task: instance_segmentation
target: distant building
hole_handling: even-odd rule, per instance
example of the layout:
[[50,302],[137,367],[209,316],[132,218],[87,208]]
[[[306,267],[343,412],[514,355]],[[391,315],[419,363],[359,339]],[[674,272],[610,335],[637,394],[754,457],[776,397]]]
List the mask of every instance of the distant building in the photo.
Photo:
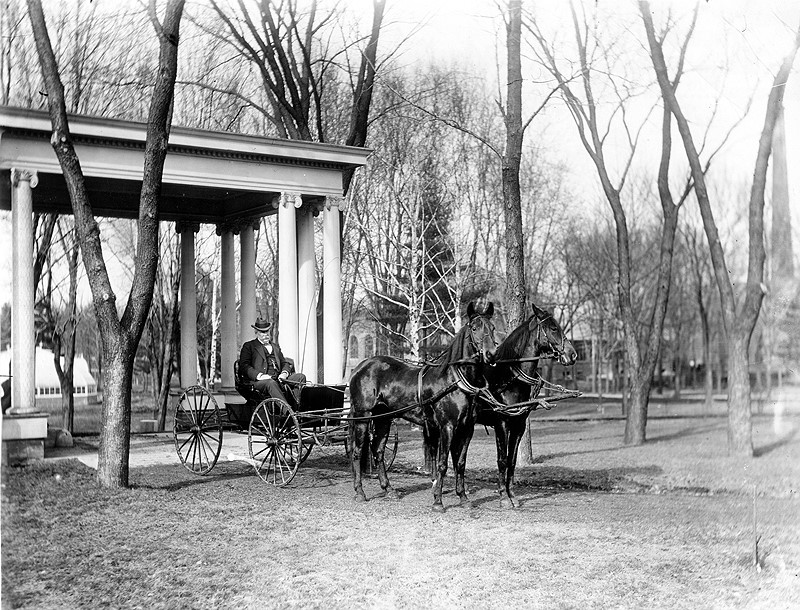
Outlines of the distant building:
[[[36,407],[43,412],[53,413],[60,413],[62,401],[61,389],[54,361],[53,351],[36,346],[35,355],[35,395]],[[90,371],[87,361],[81,356],[76,356],[74,362],[73,382],[74,388],[74,401],[75,407],[94,404],[99,402],[96,382]],[[10,374],[10,368],[11,350],[0,352],[0,372],[5,375]]]

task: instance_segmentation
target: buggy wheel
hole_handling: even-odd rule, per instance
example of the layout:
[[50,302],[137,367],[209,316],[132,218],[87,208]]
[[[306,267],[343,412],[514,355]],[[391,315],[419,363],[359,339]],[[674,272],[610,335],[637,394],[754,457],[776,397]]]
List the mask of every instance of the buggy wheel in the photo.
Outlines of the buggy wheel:
[[268,398],[260,403],[254,411],[250,421],[248,433],[248,445],[251,459],[257,473],[262,480],[276,486],[284,486],[291,482],[299,467],[304,450],[298,419],[291,407],[284,401],[274,398]]
[[223,433],[220,411],[212,394],[203,386],[191,386],[183,392],[176,405],[174,420],[173,433],[176,450],[183,466],[192,473],[205,476],[215,466],[221,450]]

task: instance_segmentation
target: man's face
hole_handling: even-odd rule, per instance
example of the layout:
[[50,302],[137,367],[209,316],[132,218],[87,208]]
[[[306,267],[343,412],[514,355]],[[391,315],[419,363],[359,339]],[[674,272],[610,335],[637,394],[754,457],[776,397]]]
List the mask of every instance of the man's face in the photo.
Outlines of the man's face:
[[262,344],[266,344],[269,343],[270,339],[270,335],[269,331],[260,331],[256,330],[256,337]]

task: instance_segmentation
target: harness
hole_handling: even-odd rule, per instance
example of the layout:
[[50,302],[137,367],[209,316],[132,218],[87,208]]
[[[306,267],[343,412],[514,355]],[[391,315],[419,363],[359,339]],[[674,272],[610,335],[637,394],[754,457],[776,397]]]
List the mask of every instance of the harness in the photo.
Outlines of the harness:
[[[510,417],[526,414],[541,407],[547,410],[552,408],[552,402],[581,395],[581,392],[568,390],[562,386],[547,382],[537,373],[533,376],[526,373],[521,369],[520,364],[524,362],[536,362],[542,359],[556,358],[559,352],[564,353],[566,337],[562,333],[560,341],[557,345],[553,344],[543,326],[544,322],[552,318],[550,314],[540,317],[536,313],[536,340],[540,343],[545,343],[550,347],[551,351],[538,356],[495,361],[495,364],[507,364],[512,377],[496,388],[495,393],[503,393],[514,381],[520,381],[532,387],[530,394],[534,398],[519,403],[507,404],[498,400],[493,393],[487,390],[480,392],[479,399],[496,413],[500,415]],[[550,389],[559,393],[555,396],[548,396],[546,400],[537,396],[545,385]]]

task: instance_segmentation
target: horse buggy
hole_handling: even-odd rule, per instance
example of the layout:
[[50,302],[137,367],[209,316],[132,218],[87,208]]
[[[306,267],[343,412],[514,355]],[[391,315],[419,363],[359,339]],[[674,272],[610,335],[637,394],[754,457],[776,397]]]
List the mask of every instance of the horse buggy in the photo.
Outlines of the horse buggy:
[[[236,370],[237,389],[247,400],[246,404],[219,407],[211,392],[197,385],[181,394],[176,410],[174,432],[176,448],[184,466],[195,474],[207,474],[219,459],[224,429],[248,434],[249,460],[262,480],[279,487],[289,484],[315,445],[344,444],[351,466],[356,501],[366,501],[362,474],[372,469],[377,475],[384,498],[400,498],[400,494],[391,486],[387,473],[396,456],[398,444],[396,419],[401,418],[420,426],[427,463],[431,465],[434,510],[442,510],[442,484],[451,461],[455,472],[455,492],[462,503],[468,500],[465,478],[467,452],[476,423],[494,429],[497,452],[497,488],[502,506],[517,507],[513,485],[518,449],[531,411],[541,408],[550,409],[556,401],[579,396],[580,392],[548,382],[541,375],[539,363],[549,358],[567,366],[576,363],[576,351],[551,313],[532,305],[532,314],[498,343],[495,337],[492,302],[480,312],[471,302],[467,309],[467,319],[435,362],[414,363],[388,356],[375,356],[362,361],[353,371],[347,385],[303,384],[297,392],[286,391],[287,400],[261,397],[240,386]],[[349,405],[344,399],[349,391]]]
[[[195,475],[207,475],[220,459],[224,433],[246,434],[249,455],[246,459],[263,481],[276,486],[283,486],[290,483],[315,446],[329,446],[341,444],[347,449],[348,418],[345,403],[346,385],[329,385],[304,383],[299,387],[291,387],[288,382],[283,389],[287,400],[263,396],[251,387],[240,377],[237,362],[234,371],[237,392],[246,399],[245,403],[220,406],[212,393],[203,386],[192,386],[185,390],[177,400],[174,417],[173,435],[177,453],[184,467]],[[397,425],[393,422],[388,452],[385,457],[389,468],[393,463],[399,440]]]

